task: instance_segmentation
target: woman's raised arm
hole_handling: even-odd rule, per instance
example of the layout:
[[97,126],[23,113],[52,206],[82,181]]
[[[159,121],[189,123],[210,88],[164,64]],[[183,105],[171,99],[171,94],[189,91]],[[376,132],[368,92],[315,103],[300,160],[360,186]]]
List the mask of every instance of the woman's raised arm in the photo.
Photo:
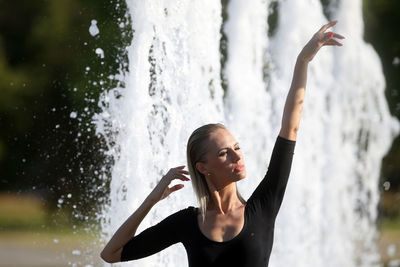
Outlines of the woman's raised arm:
[[168,173],[164,176],[153,190],[140,206],[119,228],[110,240],[106,245],[101,253],[101,258],[108,263],[112,263],[121,261],[121,253],[124,246],[135,234],[138,227],[153,206],[159,201],[167,197],[169,194],[182,188],[184,184],[179,184],[169,187],[172,180],[177,179],[184,181],[190,180],[186,175],[190,174],[184,170],[184,166],[174,168],[170,169]]
[[333,38],[344,39],[344,37],[338,34],[331,32],[326,32],[326,30],[335,25],[338,21],[333,21],[321,27],[319,31],[315,33],[311,40],[307,43],[298,56],[295,66],[291,87],[287,96],[282,119],[281,129],[279,135],[280,136],[286,139],[295,141],[299,127],[303,104],[307,79],[307,74],[308,64],[313,58],[322,46],[330,45],[337,46],[341,46],[343,45]]

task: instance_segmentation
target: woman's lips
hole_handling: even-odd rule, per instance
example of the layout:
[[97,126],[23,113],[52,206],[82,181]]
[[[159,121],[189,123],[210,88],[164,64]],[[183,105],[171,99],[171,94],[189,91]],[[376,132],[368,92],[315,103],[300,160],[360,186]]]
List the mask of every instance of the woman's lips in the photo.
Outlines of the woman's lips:
[[244,170],[245,168],[245,166],[243,165],[239,165],[241,166],[238,166],[234,169],[236,172],[240,172]]

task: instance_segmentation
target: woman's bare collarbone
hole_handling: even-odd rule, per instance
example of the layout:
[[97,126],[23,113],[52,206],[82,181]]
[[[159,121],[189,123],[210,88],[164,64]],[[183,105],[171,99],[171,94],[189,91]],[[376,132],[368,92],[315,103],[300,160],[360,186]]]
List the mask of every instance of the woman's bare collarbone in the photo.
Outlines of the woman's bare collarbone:
[[209,239],[216,242],[225,242],[234,239],[242,230],[244,226],[244,213],[245,207],[244,205],[235,210],[225,214],[221,214],[214,211],[207,211],[206,216],[204,224],[201,219],[201,214],[198,215],[198,224],[201,232]]

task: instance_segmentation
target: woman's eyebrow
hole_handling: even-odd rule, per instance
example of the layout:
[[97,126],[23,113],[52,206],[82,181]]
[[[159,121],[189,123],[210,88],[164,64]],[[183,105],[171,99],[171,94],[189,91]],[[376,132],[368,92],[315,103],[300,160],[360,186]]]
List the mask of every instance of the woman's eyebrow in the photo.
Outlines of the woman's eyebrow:
[[[218,150],[218,154],[221,150],[225,149],[228,149],[230,147],[224,147],[219,149]],[[238,142],[236,142],[233,146],[235,147],[236,146],[240,143]]]

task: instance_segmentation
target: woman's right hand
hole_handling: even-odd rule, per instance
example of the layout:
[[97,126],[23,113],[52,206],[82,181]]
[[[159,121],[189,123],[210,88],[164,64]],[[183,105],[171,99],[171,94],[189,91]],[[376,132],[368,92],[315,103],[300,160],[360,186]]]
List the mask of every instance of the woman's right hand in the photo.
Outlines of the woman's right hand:
[[185,166],[180,166],[178,167],[172,168],[169,170],[167,174],[165,174],[157,185],[153,190],[149,196],[153,201],[157,202],[165,198],[173,192],[178,190],[184,187],[184,185],[182,184],[177,184],[169,188],[169,184],[174,180],[179,179],[183,181],[190,181],[190,179],[185,175],[189,175],[189,172],[184,170]]

